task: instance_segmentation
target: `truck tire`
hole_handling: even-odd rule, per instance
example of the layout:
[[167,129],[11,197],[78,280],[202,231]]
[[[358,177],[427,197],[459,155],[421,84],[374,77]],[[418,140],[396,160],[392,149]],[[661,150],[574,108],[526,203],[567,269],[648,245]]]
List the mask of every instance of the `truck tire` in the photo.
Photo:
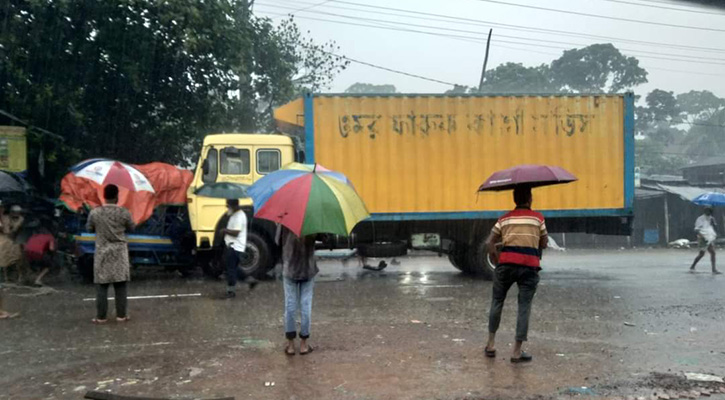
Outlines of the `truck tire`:
[[275,258],[272,252],[272,248],[268,242],[266,237],[256,232],[249,232],[247,238],[246,251],[239,264],[240,271],[245,275],[254,277],[258,279],[262,279],[266,276],[268,271],[274,267],[274,262]]
[[454,267],[464,273],[468,272],[468,267],[466,255],[467,251],[467,246],[462,244],[456,243],[454,248],[452,252],[448,254],[449,260]]
[[362,244],[357,247],[358,254],[363,257],[378,258],[388,258],[405,256],[407,253],[407,242],[379,242],[381,243]]
[[77,263],[77,268],[80,275],[84,283],[93,283],[94,279],[94,269],[93,265],[94,263],[92,254],[84,254],[78,258]]
[[221,249],[216,248],[208,251],[199,252],[197,255],[197,263],[200,265],[205,276],[217,280],[224,271],[224,267],[222,257],[222,253]]
[[469,246],[466,252],[466,272],[486,280],[492,280],[493,278],[495,268],[490,261],[486,247],[485,239],[482,238],[477,240],[472,246]]

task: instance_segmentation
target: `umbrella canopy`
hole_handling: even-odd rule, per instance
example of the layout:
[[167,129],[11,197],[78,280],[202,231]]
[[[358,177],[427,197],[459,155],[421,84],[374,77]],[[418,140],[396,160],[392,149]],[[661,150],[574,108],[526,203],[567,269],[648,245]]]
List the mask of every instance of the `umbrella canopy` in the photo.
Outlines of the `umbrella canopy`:
[[9,193],[13,192],[24,193],[26,192],[26,186],[22,180],[18,177],[11,173],[0,171],[0,192],[5,193]]
[[703,206],[725,206],[725,194],[716,192],[709,192],[698,196],[692,200],[695,204]]
[[112,184],[136,192],[145,191],[154,193],[154,188],[146,177],[138,170],[130,165],[112,160],[95,159],[81,162],[70,170],[78,177],[88,179],[97,183],[102,186]]
[[196,195],[213,198],[232,199],[240,199],[249,197],[247,193],[248,185],[228,182],[218,182],[204,185],[195,191]]
[[343,174],[329,170],[319,165],[306,165],[294,163],[264,177],[252,185],[248,192],[254,201],[255,217],[269,220],[284,225],[299,237],[320,233],[329,233],[344,236],[349,235],[357,223],[370,216],[363,202],[349,181]]
[[535,165],[520,165],[515,167],[495,172],[480,186],[479,191],[501,191],[514,189],[517,186],[521,186],[536,187],[561,184],[572,182],[578,180],[574,175],[560,167],[555,166]]

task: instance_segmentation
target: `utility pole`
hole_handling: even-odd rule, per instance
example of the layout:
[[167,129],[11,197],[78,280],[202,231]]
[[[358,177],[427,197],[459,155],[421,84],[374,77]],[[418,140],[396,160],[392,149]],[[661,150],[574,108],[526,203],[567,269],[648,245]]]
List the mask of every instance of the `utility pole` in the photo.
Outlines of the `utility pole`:
[[492,28],[491,28],[488,36],[485,54],[485,56],[482,69],[478,91],[481,92],[483,87],[485,74],[489,55],[490,44],[492,33]]

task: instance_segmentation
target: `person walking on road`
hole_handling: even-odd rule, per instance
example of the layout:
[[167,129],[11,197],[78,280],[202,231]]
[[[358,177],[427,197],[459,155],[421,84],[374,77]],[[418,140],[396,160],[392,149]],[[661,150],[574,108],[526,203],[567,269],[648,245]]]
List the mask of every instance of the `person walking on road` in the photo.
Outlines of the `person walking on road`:
[[236,295],[236,285],[239,278],[248,283],[250,291],[258,284],[254,278],[246,276],[243,270],[239,268],[239,264],[246,250],[247,230],[247,218],[245,213],[240,206],[238,199],[228,199],[227,204],[229,219],[226,227],[223,231],[225,243],[224,258],[226,267],[227,287],[226,298],[234,298]]
[[103,324],[107,322],[108,300],[108,288],[112,283],[114,287],[116,310],[116,318],[118,322],[125,322],[129,320],[127,309],[127,284],[130,280],[130,267],[129,254],[126,233],[134,229],[134,223],[128,210],[118,205],[118,187],[110,184],[104,187],[104,193],[105,205],[93,209],[88,216],[87,225],[87,231],[96,233],[96,250],[94,256],[94,282],[97,286],[97,294],[96,301],[97,313],[92,322],[96,324]]
[[716,267],[716,259],[715,242],[717,238],[716,227],[716,222],[713,216],[713,209],[710,207],[706,207],[703,214],[697,218],[695,225],[695,231],[697,235],[699,252],[690,268],[690,272],[694,272],[697,264],[704,256],[706,251],[710,253],[712,269],[712,274],[721,274]]
[[492,358],[496,356],[495,343],[496,333],[499,327],[504,303],[509,290],[515,282],[518,286],[518,314],[516,328],[515,344],[510,361],[514,363],[529,362],[534,358],[522,350],[522,345],[528,338],[528,326],[532,303],[539,280],[541,251],[547,247],[548,235],[543,215],[530,209],[533,201],[530,187],[515,187],[513,196],[516,208],[499,219],[493,228],[487,240],[487,248],[497,265],[494,276],[492,301],[489,318],[489,336],[484,355]]
[[279,227],[284,232],[280,232],[282,247],[283,276],[285,300],[284,323],[287,344],[284,351],[288,355],[296,355],[295,340],[297,336],[297,312],[301,313],[301,325],[299,334],[300,340],[299,354],[304,355],[311,353],[315,349],[307,343],[310,336],[311,315],[314,286],[314,279],[319,271],[315,258],[315,249],[316,235],[311,235],[298,238],[292,231]]

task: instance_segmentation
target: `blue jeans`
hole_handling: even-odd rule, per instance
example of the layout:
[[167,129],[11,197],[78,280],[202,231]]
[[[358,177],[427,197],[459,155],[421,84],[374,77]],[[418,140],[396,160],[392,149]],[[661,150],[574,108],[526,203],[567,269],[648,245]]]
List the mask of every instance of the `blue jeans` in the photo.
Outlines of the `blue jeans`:
[[310,321],[312,306],[312,302],[314,287],[314,278],[304,281],[297,281],[284,277],[285,306],[285,311],[284,315],[286,336],[290,341],[296,337],[296,317],[299,309],[301,316],[301,321],[300,338],[305,339],[309,338],[310,334]]

